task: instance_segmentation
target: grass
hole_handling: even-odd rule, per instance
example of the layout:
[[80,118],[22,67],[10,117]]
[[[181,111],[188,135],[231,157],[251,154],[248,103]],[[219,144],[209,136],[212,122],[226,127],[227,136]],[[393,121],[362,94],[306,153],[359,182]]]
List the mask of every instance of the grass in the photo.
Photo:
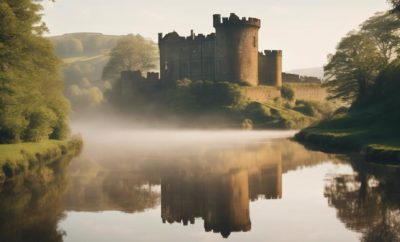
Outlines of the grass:
[[33,156],[37,153],[44,153],[48,151],[53,149],[57,149],[61,145],[66,145],[67,141],[49,140],[36,143],[30,143],[10,144],[6,144],[0,145],[0,167],[8,160],[21,160],[25,159],[25,153],[29,155]]
[[304,129],[296,135],[295,139],[302,142],[324,150],[342,150],[348,152],[358,152],[362,154],[369,160],[388,163],[400,163],[400,115],[397,110],[397,106],[392,103],[388,103],[382,102],[366,107],[360,108],[346,112],[338,113],[329,119],[322,122],[315,126]]
[[71,138],[73,139],[58,141],[60,140],[48,140],[36,143],[4,144],[0,145],[0,179],[5,176],[10,177],[17,173],[29,170],[29,167],[40,164],[47,164],[55,161],[67,155],[75,155],[79,153],[82,147],[82,142],[80,138]]

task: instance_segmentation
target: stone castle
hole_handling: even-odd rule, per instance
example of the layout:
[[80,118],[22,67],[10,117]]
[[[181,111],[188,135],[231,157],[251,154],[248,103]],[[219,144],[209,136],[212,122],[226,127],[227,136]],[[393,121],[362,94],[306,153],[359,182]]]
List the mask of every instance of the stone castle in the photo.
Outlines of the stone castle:
[[158,40],[160,55],[160,79],[174,81],[183,79],[198,80],[225,81],[240,83],[246,83],[251,86],[266,85],[273,85],[279,87],[282,85],[282,50],[267,50],[259,53],[259,30],[261,26],[261,21],[256,18],[240,18],[233,13],[229,17],[223,18],[218,14],[213,15],[213,25],[216,31],[206,36],[202,34],[195,35],[191,30],[191,35],[187,37],[181,37],[176,32],[172,32],[165,35],[159,33]]

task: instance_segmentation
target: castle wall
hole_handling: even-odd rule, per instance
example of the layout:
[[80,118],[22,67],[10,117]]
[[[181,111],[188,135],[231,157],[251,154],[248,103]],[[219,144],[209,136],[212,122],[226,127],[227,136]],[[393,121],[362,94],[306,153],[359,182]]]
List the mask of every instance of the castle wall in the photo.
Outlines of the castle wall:
[[254,101],[261,102],[265,102],[281,96],[280,90],[278,88],[269,86],[259,86],[257,87],[245,87],[241,88],[241,93],[243,97],[249,100]]
[[295,99],[297,100],[318,101],[325,101],[328,95],[327,90],[324,88],[319,84],[290,84],[290,85],[293,89],[295,93]]
[[168,34],[164,37],[159,33],[160,63],[161,80],[170,80],[174,81],[184,79],[186,78],[192,80],[215,80],[215,35],[211,34],[207,36],[201,35],[193,35],[193,31],[190,37],[181,37],[175,32]]
[[299,83],[301,81],[300,79],[300,75],[296,74],[286,73],[282,73],[283,77],[283,82]]
[[229,18],[223,18],[221,23],[221,15],[214,15],[214,26],[216,30],[216,43],[215,47],[216,75],[217,80],[234,82],[238,83],[245,82],[253,86],[258,86],[258,33],[260,26],[260,20],[252,18],[247,19],[245,18],[240,19],[235,14],[231,14]]

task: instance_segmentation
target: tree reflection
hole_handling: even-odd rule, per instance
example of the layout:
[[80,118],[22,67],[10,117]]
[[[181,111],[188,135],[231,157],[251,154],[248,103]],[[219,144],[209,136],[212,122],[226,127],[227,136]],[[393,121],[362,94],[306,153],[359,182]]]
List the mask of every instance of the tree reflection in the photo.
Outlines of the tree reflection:
[[400,185],[400,168],[389,167],[370,164],[361,161],[351,160],[351,164],[355,172],[349,175],[333,175],[328,181],[325,188],[325,195],[328,199],[329,205],[336,208],[338,218],[345,224],[347,228],[362,234],[362,241],[369,242],[375,241],[396,242],[400,241],[400,194],[397,189]]
[[15,242],[19,241],[30,242],[52,242],[63,241],[64,232],[58,229],[57,224],[63,218],[62,195],[65,190],[66,184],[65,166],[68,164],[71,158],[67,157],[62,160],[54,162],[52,166],[33,167],[27,174],[21,174],[6,182],[2,187],[0,194],[0,209],[1,213],[0,220],[0,241]]

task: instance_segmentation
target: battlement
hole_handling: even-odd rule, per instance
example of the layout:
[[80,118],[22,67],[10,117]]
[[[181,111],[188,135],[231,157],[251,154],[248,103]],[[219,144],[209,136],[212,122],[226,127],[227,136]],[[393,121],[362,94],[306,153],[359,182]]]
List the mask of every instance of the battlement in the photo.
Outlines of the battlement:
[[206,35],[202,34],[198,34],[196,35],[192,29],[191,32],[189,36],[183,37],[185,36],[181,36],[176,32],[171,32],[165,35],[164,37],[162,33],[159,33],[158,36],[158,43],[161,43],[165,41],[177,42],[186,41],[202,41],[206,40],[207,41],[211,41],[215,40],[215,33],[213,33]]
[[249,18],[244,17],[240,19],[235,13],[231,13],[228,19],[228,17],[223,17],[221,22],[221,15],[219,14],[214,14],[213,17],[213,25],[216,29],[216,27],[225,26],[247,26],[260,28],[261,26],[261,20],[256,18],[249,17]]
[[159,74],[158,72],[147,72],[147,80],[152,81],[158,81],[160,79]]
[[121,79],[124,80],[135,80],[143,78],[142,72],[139,70],[133,71],[127,70],[129,71],[122,71],[121,74]]
[[268,57],[268,56],[272,57],[270,56],[282,56],[282,50],[265,50],[264,53],[259,53]]

